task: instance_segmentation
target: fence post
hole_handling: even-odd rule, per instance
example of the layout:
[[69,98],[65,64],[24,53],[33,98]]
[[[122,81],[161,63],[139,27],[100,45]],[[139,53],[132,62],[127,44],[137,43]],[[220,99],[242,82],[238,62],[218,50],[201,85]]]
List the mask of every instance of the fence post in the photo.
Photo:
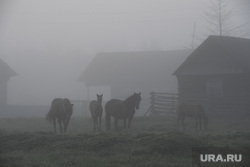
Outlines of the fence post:
[[165,114],[172,113],[172,114],[176,111],[178,96],[178,94],[172,93],[156,92],[152,91],[150,94],[151,94],[150,101],[151,107],[150,105],[150,110],[152,114]]
[[174,111],[175,103],[174,105],[175,101],[175,97],[173,93],[172,95],[172,111],[170,112],[174,112]]
[[154,113],[155,111],[155,93],[153,90],[151,93],[151,113]]

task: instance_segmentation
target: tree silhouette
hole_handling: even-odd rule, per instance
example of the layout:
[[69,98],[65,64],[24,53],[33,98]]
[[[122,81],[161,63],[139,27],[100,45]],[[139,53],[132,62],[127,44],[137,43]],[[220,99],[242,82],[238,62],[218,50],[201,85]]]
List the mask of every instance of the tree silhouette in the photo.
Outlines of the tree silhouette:
[[203,32],[203,33],[196,31],[196,22],[194,25],[194,30],[192,34],[192,42],[191,46],[193,50],[196,47],[201,43],[210,35],[228,36],[232,36],[245,37],[243,36],[247,34],[247,24],[233,25],[231,21],[232,21],[232,17],[234,16],[233,10],[229,8],[229,1],[227,0],[209,0],[210,4],[207,5],[208,9],[208,10],[204,12],[206,21],[207,21],[207,33]]
[[229,9],[229,1],[221,0],[210,0],[210,4],[208,7],[209,10],[205,12],[206,20],[208,24],[207,28],[209,32],[209,35],[231,36],[240,36],[244,34],[244,28],[246,25],[247,24],[236,25],[238,26],[232,25],[231,21],[233,16],[233,14],[232,9]]

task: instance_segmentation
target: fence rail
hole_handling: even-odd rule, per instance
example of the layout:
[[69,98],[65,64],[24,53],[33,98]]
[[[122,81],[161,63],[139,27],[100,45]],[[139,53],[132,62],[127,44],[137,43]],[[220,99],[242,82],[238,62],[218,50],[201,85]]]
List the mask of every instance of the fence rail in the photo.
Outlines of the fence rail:
[[156,92],[151,92],[150,103],[151,104],[147,112],[146,111],[146,115],[150,112],[152,114],[173,114],[175,113],[178,101],[178,94],[174,93],[170,93]]

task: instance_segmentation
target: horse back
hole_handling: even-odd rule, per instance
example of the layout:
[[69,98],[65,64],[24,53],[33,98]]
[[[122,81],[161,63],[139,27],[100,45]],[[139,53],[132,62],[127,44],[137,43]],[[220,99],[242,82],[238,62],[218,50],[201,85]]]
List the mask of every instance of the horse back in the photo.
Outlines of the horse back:
[[69,115],[71,116],[73,111],[72,110],[72,105],[69,100],[65,98],[65,99],[60,98],[56,98],[52,101],[51,106],[50,111],[49,111],[51,119],[52,118],[65,119],[65,117]]
[[118,109],[122,104],[123,101],[116,99],[112,99],[108,101],[105,105],[105,110],[106,112],[110,112],[110,111]]
[[185,118],[185,116],[192,117],[198,117],[203,118],[205,116],[205,112],[204,109],[201,105],[191,104],[185,103],[181,103],[178,108],[177,114],[182,117],[184,116]]
[[[118,119],[122,119],[131,117],[135,114],[134,113],[134,109],[130,109],[124,102],[124,101],[116,99],[112,99],[106,103],[105,108],[106,115],[109,115],[114,117]],[[133,111],[131,111],[129,110],[133,110]]]
[[116,99],[112,99],[108,101],[105,105],[105,110],[106,114],[114,114],[115,111],[120,111],[124,104],[123,105],[123,101]]
[[51,113],[55,113],[59,112],[64,109],[63,102],[63,100],[59,98],[57,98],[53,100],[51,104],[51,110],[50,108]]

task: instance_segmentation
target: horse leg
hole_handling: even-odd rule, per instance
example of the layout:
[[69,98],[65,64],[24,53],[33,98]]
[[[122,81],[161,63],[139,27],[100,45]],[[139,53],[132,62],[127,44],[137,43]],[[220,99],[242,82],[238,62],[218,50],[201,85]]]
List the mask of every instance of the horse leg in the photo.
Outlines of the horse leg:
[[98,128],[97,122],[97,118],[96,117],[94,118],[93,119],[94,124],[93,131],[96,131],[96,128]]
[[200,116],[199,118],[199,123],[200,131],[202,128],[202,120]]
[[208,124],[207,120],[208,122],[207,117],[204,117],[202,118],[204,130],[208,129],[207,128],[207,122]]
[[97,116],[97,130],[100,130],[100,121],[101,121],[99,116]]
[[58,119],[58,123],[60,128],[60,133],[62,133],[62,129],[61,120]]
[[131,124],[132,118],[129,118],[128,121],[128,128],[132,127],[131,126]]
[[198,117],[195,117],[195,125],[196,123],[195,127],[196,125],[196,130],[198,130],[198,126],[199,122],[197,121],[199,121]]
[[68,124],[68,121],[63,120],[65,121],[63,121],[64,129],[64,133],[66,133]]
[[102,122],[101,116],[97,117],[99,118],[99,129],[101,132],[101,120]]
[[53,120],[54,133],[58,133],[56,131],[56,119],[54,117]]
[[114,120],[114,126],[116,131],[118,131],[118,119],[116,117]]
[[124,120],[124,128],[125,130],[127,126],[126,121],[126,117]]
[[106,114],[105,118],[106,126],[106,130],[109,131],[110,129],[111,116]]
[[95,124],[96,126],[95,116],[93,111],[91,111],[91,114],[93,122],[93,131],[95,131]]
[[98,115],[96,118],[96,130],[100,129],[99,128],[99,124]]
[[177,119],[177,128],[179,128],[179,126],[180,116],[178,116]]
[[185,130],[184,119],[185,119],[184,115],[181,119],[182,127],[183,125],[183,130]]

